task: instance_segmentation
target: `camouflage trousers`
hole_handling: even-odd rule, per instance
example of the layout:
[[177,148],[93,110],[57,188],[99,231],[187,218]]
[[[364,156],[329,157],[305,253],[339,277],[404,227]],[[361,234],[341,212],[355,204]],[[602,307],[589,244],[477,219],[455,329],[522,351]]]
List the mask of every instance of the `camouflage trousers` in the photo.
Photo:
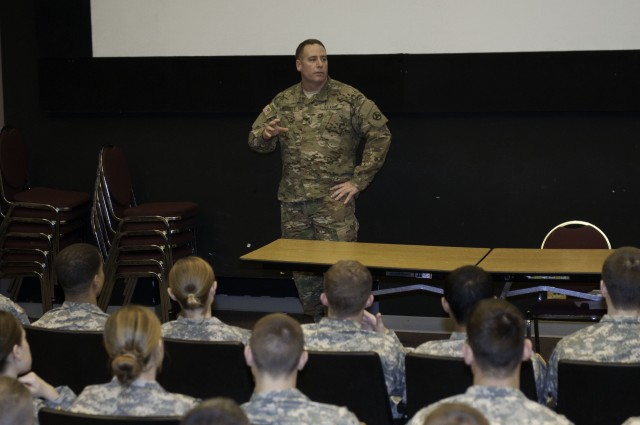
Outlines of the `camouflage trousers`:
[[[281,202],[281,232],[283,238],[313,240],[345,241],[349,242],[356,241],[359,224],[355,216],[355,201],[345,205],[328,197],[300,202]],[[323,291],[323,278],[321,274],[306,272],[294,272],[293,277],[297,289],[304,313],[312,317],[317,321],[324,313],[324,307],[320,301],[320,295]]]

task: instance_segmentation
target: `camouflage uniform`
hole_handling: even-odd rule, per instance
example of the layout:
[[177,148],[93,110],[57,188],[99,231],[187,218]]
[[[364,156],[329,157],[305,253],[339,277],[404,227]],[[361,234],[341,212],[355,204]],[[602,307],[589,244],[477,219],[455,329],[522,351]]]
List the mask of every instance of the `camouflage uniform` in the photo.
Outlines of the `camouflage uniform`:
[[484,386],[473,385],[463,394],[446,398],[420,410],[408,423],[408,425],[422,425],[426,416],[436,407],[442,403],[450,402],[467,404],[479,410],[488,420],[491,425],[564,425],[572,423],[565,417],[540,404],[530,400],[518,389],[502,387]]
[[[327,83],[318,93],[309,98],[304,93],[300,83],[293,86],[278,94],[254,122],[249,137],[249,145],[253,150],[263,153],[273,152],[279,140],[282,159],[282,176],[278,191],[278,198],[281,202],[281,230],[283,238],[319,240],[356,241],[358,225],[355,215],[355,201],[346,205],[330,198],[330,187],[349,181],[362,191],[367,187],[383,164],[391,141],[391,135],[386,124],[387,120],[374,103],[353,87],[328,78]],[[323,312],[318,296],[322,290],[322,281],[319,276],[293,275],[306,314],[317,316]],[[265,126],[275,118],[279,118],[281,127],[289,127],[288,131],[264,141],[262,135]],[[365,142],[361,164],[356,166],[356,151],[362,138]]]
[[59,397],[54,400],[47,400],[40,398],[33,398],[33,402],[35,419],[35,424],[38,424],[38,412],[42,407],[46,407],[58,409],[63,410],[68,410],[76,398],[76,394],[69,387],[65,386],[60,386],[55,388],[59,392]]
[[52,329],[90,331],[102,331],[109,315],[101,310],[97,305],[89,303],[81,303],[64,301],[61,307],[50,310],[43,315],[40,319],[33,323],[33,326]]
[[[426,342],[412,350],[408,349],[410,351],[437,356],[463,358],[463,346],[466,340],[466,332],[453,332],[448,340],[438,340]],[[546,397],[544,393],[544,383],[546,372],[546,364],[543,358],[537,353],[533,353],[531,358],[536,385],[536,391],[539,403],[546,403]]]
[[640,362],[640,316],[615,316],[605,315],[598,324],[591,325],[561,339],[556,346],[549,360],[547,374],[545,382],[545,393],[551,397],[550,403],[554,405],[557,398],[557,375],[558,361],[562,359],[628,363],[633,362]]
[[164,338],[170,338],[183,340],[202,341],[239,341],[246,345],[248,344],[251,333],[249,330],[228,325],[214,317],[203,319],[192,319],[180,316],[176,320],[165,323],[161,326]]
[[121,385],[115,377],[109,383],[97,385],[90,385],[85,388],[75,401],[69,410],[73,412],[100,415],[133,416],[181,416],[197,404],[199,400],[186,395],[167,392],[155,381],[135,380],[128,386]]
[[[399,399],[404,395],[405,385],[404,362],[404,349],[395,333],[390,329],[386,335],[364,329],[358,324],[350,320],[343,320],[327,318],[322,318],[319,323],[302,325],[306,350],[325,351],[341,351],[345,352],[364,351],[373,351],[379,355],[384,373],[386,385],[389,395]],[[391,402],[392,413],[397,416],[396,402]]]
[[29,325],[30,323],[29,319],[26,313],[22,307],[12,301],[8,298],[0,294],[0,310],[5,311],[10,313],[14,316],[24,325]]
[[249,401],[241,406],[253,425],[267,425],[271,424],[278,425],[359,425],[360,423],[356,416],[346,408],[312,401],[296,388],[259,394],[255,392]]

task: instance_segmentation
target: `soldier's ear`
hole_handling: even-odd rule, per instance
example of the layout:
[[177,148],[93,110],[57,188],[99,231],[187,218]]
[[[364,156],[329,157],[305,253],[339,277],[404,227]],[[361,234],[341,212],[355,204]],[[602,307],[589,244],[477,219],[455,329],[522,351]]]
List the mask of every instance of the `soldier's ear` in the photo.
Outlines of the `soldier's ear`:
[[473,362],[474,358],[473,351],[466,341],[463,346],[463,356],[465,363],[466,364],[470,366]]
[[329,307],[328,301],[325,293],[323,291],[320,295],[320,300],[323,306],[328,307]]
[[253,356],[251,350],[249,346],[245,346],[244,353],[245,361],[248,367],[253,367],[254,363]]
[[303,351],[301,354],[301,355],[298,362],[297,370],[302,370],[306,364],[308,360],[308,353],[307,351]]
[[530,359],[533,352],[531,339],[525,338],[523,352],[522,361],[526,361]]
[[167,292],[170,298],[175,301],[177,302],[178,301],[175,296],[175,295],[171,289],[172,288],[167,288]]

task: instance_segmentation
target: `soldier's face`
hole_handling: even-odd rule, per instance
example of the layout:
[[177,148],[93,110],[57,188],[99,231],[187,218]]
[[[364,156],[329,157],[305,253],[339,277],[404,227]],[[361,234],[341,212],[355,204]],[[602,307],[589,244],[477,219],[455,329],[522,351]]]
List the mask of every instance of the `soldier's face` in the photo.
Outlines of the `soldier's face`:
[[328,59],[325,49],[320,45],[316,44],[312,44],[304,47],[301,58],[296,60],[296,68],[301,73],[302,83],[304,88],[309,91],[315,91],[321,89],[327,80],[328,74]]

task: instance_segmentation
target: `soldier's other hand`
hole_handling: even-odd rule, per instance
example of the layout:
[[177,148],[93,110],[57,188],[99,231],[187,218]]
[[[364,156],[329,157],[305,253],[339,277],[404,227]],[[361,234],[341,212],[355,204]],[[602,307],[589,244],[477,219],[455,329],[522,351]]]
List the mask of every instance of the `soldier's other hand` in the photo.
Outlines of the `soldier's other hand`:
[[290,131],[288,127],[280,127],[280,119],[276,118],[268,123],[263,131],[262,136],[263,140],[267,141],[273,137],[278,135],[281,133]]
[[346,205],[354,198],[356,194],[360,192],[360,191],[354,184],[349,181],[331,187],[332,192],[331,198],[335,200],[340,201],[344,199],[343,203]]
[[58,398],[59,394],[56,389],[41,378],[34,372],[31,372],[19,377],[18,380],[29,389],[29,390],[34,396],[42,398],[49,400],[54,400]]
[[365,310],[363,316],[361,324],[362,328],[365,329],[377,332],[377,333],[386,334],[387,330],[383,322],[381,313],[378,313],[375,315]]

